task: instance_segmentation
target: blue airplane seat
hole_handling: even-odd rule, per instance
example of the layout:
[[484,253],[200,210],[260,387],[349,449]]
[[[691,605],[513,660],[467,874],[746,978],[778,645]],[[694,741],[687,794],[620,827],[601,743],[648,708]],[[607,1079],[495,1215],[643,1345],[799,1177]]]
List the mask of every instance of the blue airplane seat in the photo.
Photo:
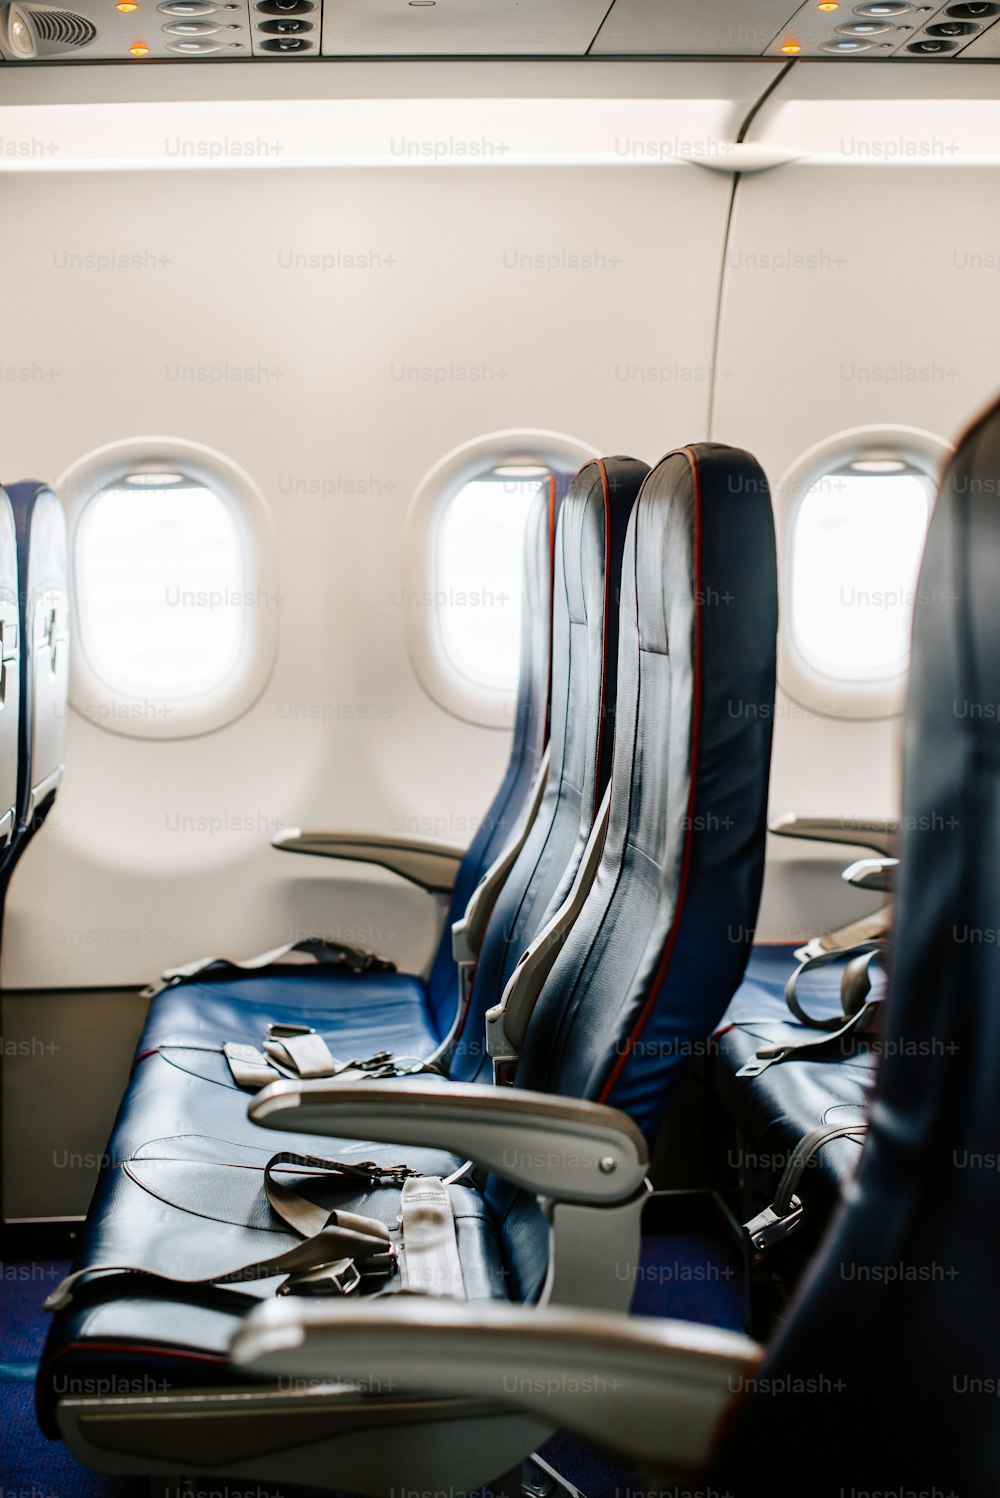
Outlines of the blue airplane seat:
[[[270,1141],[298,1153],[408,1165],[429,1174],[430,1142],[399,1145],[386,1100],[412,1098],[420,1121],[471,1096],[473,1112],[543,1097],[556,1116],[585,1128],[592,1113],[612,1119],[639,1173],[602,1160],[599,1191],[626,1192],[634,1230],[645,1194],[642,1128],[651,1135],[690,1055],[715,1027],[742,975],[748,947],[719,940],[720,928],[753,929],[763,872],[777,617],[773,528],[766,479],[749,456],[711,443],[669,454],[643,484],[625,538],[617,679],[617,719],[606,838],[596,877],[529,1016],[513,1087],[469,1086],[441,1078],[372,1081],[355,1087],[285,1082],[266,1089],[250,1102],[254,1122],[285,1106],[312,1129]],[[143,1404],[143,1432],[101,1424],[101,1452],[81,1433],[79,1401],[60,1404],[60,1389],[149,1370],[171,1390],[218,1390],[241,1383],[224,1350],[249,1305],[270,1298],[275,1284],[259,1271],[232,1287],[201,1283],[296,1244],[263,1195],[267,1133],[233,1134],[234,1107],[217,1108],[214,1133],[206,1124],[211,1099],[247,1097],[194,1078],[163,1093],[158,1135],[129,1133],[127,1100],[82,1238],[78,1264],[88,1275],[60,1297],[37,1384],[40,1419],[96,1463],[142,1472],[161,1437],[163,1460],[182,1466],[199,1442],[198,1472],[227,1460],[192,1429],[157,1430],[157,1396]],[[483,1185],[475,1175],[447,1185],[468,1299],[532,1300],[540,1294],[549,1264],[551,1224],[532,1192],[508,1183],[499,1164]],[[297,1186],[344,1211],[378,1217],[397,1242],[405,1188],[382,1178],[359,1187],[299,1161]],[[575,1285],[588,1304],[621,1304],[627,1292],[615,1249],[627,1253],[630,1236],[591,1239],[586,1212],[567,1240],[587,1275]],[[414,1416],[366,1395],[364,1421],[380,1471],[401,1438],[403,1469],[415,1459]],[[229,1424],[225,1449],[248,1454],[235,1470],[251,1474],[260,1436],[251,1418]],[[282,1455],[259,1470],[309,1472],[290,1454],[300,1438],[285,1425]],[[348,1095],[365,1115],[348,1142],[336,1110]],[[563,508],[595,504],[594,475],[573,487]],[[455,1420],[429,1433],[440,1456],[463,1431]],[[460,1127],[435,1149],[465,1160],[469,1143]],[[501,1162],[513,1172],[536,1170],[532,1153],[524,1148]],[[568,1168],[587,1171],[593,1147],[573,1146]],[[596,735],[601,712],[569,714]],[[199,1419],[213,1419],[213,1394],[199,1395]],[[342,1477],[332,1455],[323,1453],[328,1484]],[[543,1160],[545,1194],[560,1193]],[[591,1106],[609,1098],[632,1116]],[[600,675],[583,673],[600,699]],[[578,559],[581,530],[569,526]]]
[[22,632],[18,601],[19,594],[17,535],[12,504],[7,492],[0,488],[0,875],[9,866],[16,844],[19,802],[21,671],[20,664]]
[[17,857],[48,815],[63,775],[69,674],[69,610],[66,526],[63,508],[48,486],[34,481],[25,481],[8,486],[17,536],[20,632],[21,636],[20,683],[22,702],[18,783]]
[[[850,958],[842,957],[823,966],[800,981],[798,998],[810,1016],[831,1026],[827,1031],[803,1023],[789,1010],[784,988],[800,964],[793,947],[760,945],[753,949],[745,976],[714,1036],[708,1054],[708,1075],[713,1094],[737,1130],[747,1225],[753,1224],[761,1211],[777,1202],[781,1220],[760,1224],[766,1239],[748,1245],[754,1258],[760,1260],[795,1234],[795,1259],[781,1266],[783,1276],[794,1274],[825,1228],[847,1184],[854,1176],[861,1156],[882,1047],[877,1028],[871,1023],[842,1035],[836,1033],[843,1012],[841,982]],[[871,968],[871,1000],[881,1006],[888,982],[881,966]],[[761,1051],[782,1056],[747,1075]]]
[[996,1081],[1000,1063],[1000,882],[995,855],[1000,783],[1000,617],[995,602],[1000,555],[1000,402],[980,417],[960,443],[942,480],[915,594],[911,665],[904,727],[902,832],[882,1064],[861,1164],[821,1252],[732,1418],[714,1482],[742,1498],[801,1493],[804,1473],[816,1498],[863,1491],[950,1493],[979,1498],[995,1494],[1000,1448],[996,1403],[1000,1305],[995,1288],[1000,1238],[1000,1090]]
[[[571,884],[610,772],[613,736],[621,558],[628,517],[648,466],[630,458],[609,458],[584,465],[567,489],[556,518],[554,584],[531,550],[525,597],[533,635],[551,633],[551,651],[532,636],[523,652],[524,686],[518,708],[518,738],[534,771],[549,716],[551,765],[538,811],[491,914],[476,967],[471,1003],[449,1067],[450,1075],[469,1078],[489,1074],[490,1065],[483,1039],[485,1010],[498,999],[519,955]],[[259,1046],[267,1024],[308,1024],[323,1036],[336,1059],[365,1059],[384,1049],[401,1062],[427,1059],[444,1041],[458,1011],[458,983],[447,926],[428,982],[402,973],[303,972],[222,982],[195,981],[164,989],[155,996],[138,1051],[143,1067],[167,1065],[231,1088],[234,1094],[234,1129],[245,1132],[245,1095],[238,1091],[221,1049],[225,1043]],[[546,557],[555,505],[537,509],[533,529]],[[517,792],[527,799],[531,775],[518,773]],[[504,821],[508,830],[514,819],[510,796]],[[495,852],[496,839],[489,838],[486,853]],[[462,888],[475,888],[471,872]]]

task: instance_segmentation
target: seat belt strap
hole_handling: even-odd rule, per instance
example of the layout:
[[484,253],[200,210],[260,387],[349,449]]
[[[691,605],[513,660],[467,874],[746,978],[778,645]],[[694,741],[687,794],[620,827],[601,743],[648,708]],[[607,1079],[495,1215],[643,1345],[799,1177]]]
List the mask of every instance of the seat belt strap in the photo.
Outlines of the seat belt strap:
[[304,1241],[277,1255],[213,1275],[191,1278],[170,1275],[127,1263],[88,1265],[68,1275],[44,1302],[48,1311],[60,1310],[71,1302],[76,1284],[90,1274],[113,1271],[142,1274],[158,1282],[191,1287],[235,1285],[287,1274],[276,1294],[348,1294],[358,1290],[365,1275],[385,1277],[392,1273],[397,1256],[387,1227],[377,1219],[339,1210],[328,1210],[275,1178],[275,1171],[321,1172],[338,1178],[348,1185],[404,1184],[417,1174],[404,1165],[382,1167],[372,1162],[348,1163],[283,1151],[269,1159],[264,1171],[264,1188],[271,1210]]
[[736,1073],[737,1077],[756,1077],[772,1065],[792,1059],[810,1059],[835,1045],[853,1032],[863,1032],[883,1001],[879,999],[871,999],[856,1014],[849,1017],[834,1033],[826,1032],[815,1038],[806,1041],[785,1043],[760,1048]]
[[443,1181],[436,1177],[412,1177],[403,1182],[401,1204],[402,1246],[401,1271],[405,1289],[412,1293],[462,1300],[467,1298],[450,1196]]
[[758,1261],[774,1243],[794,1233],[802,1224],[804,1209],[800,1198],[795,1194],[805,1170],[819,1150],[831,1140],[842,1137],[863,1137],[867,1130],[867,1123],[860,1121],[837,1126],[821,1125],[803,1136],[790,1154],[779,1182],[773,1203],[743,1226]]
[[[822,953],[805,958],[789,979],[785,988],[785,998],[790,1010],[801,1023],[824,1033],[817,1038],[762,1047],[736,1073],[737,1077],[753,1077],[759,1075],[771,1065],[798,1057],[811,1057],[836,1044],[854,1031],[863,1032],[883,1001],[880,997],[872,997],[871,969],[880,954],[880,943],[869,941],[836,952]],[[845,957],[850,958],[841,979],[841,1014],[821,1019],[810,1015],[801,1006],[796,991],[798,979],[804,972],[826,966]]]
[[[880,949],[880,941],[868,939],[853,946],[817,953],[803,959],[785,984],[784,995],[787,1007],[799,1022],[812,1028],[832,1031],[840,1028],[844,1019],[857,1012],[871,990],[870,968]],[[844,958],[849,959],[841,981],[842,1013],[836,1016],[820,1018],[810,1015],[799,1002],[797,991],[800,978],[806,973],[820,969]],[[858,958],[865,961],[859,965]]]
[[444,1074],[439,1066],[419,1058],[397,1058],[387,1051],[380,1051],[367,1058],[342,1061],[333,1056],[325,1040],[309,1027],[271,1024],[262,1051],[252,1045],[236,1042],[226,1042],[220,1047],[186,1046],[181,1042],[164,1043],[156,1049],[163,1051],[193,1049],[221,1052],[238,1087],[255,1092],[272,1082],[282,1079],[311,1080],[336,1078],[358,1080],[401,1077],[426,1073]]
[[142,997],[152,998],[165,989],[191,982],[228,981],[241,977],[295,972],[305,968],[347,971],[358,974],[396,972],[395,964],[364,948],[318,938],[309,938],[298,942],[285,944],[254,957],[238,961],[224,958],[208,957],[166,971],[155,981],[142,990]]

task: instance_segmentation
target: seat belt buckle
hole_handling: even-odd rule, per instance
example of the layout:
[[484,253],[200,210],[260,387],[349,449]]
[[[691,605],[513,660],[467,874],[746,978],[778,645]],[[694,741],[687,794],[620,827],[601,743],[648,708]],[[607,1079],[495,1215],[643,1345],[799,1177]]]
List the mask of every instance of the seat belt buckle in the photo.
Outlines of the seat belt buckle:
[[740,1078],[758,1076],[783,1057],[787,1048],[783,1046],[762,1048],[741,1066],[735,1075]]
[[519,1053],[506,1034],[505,1025],[505,1009],[501,1003],[486,1011],[486,1038],[487,1052],[496,1067],[509,1066],[517,1062]]
[[312,1034],[316,1033],[313,1027],[301,1024],[297,1024],[277,1022],[269,1022],[267,1026],[267,1038],[280,1040],[292,1036]]
[[328,1296],[346,1296],[356,1293],[360,1287],[362,1278],[354,1259],[342,1258],[290,1276],[278,1287],[277,1295]]
[[793,1195],[787,1213],[779,1214],[773,1206],[769,1206],[743,1226],[748,1236],[756,1259],[761,1259],[774,1244],[780,1242],[798,1230],[802,1223],[804,1209],[800,1199]]

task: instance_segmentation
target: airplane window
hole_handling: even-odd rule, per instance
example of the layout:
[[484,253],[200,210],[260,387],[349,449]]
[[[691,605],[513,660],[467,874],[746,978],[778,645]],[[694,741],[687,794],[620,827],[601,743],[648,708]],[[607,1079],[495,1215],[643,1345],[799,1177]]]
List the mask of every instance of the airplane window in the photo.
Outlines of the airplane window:
[[524,528],[531,503],[549,469],[538,463],[511,463],[495,467],[463,483],[442,512],[438,533],[435,602],[442,645],[451,667],[476,685],[503,692],[516,687],[519,659]]
[[243,647],[246,585],[240,535],[230,507],[206,484],[172,471],[135,471],[101,489],[84,509],[76,538],[75,569],[81,644],[93,672],[114,692],[171,703],[209,693],[233,672]]
[[857,458],[815,480],[806,492],[796,516],[792,548],[791,597],[792,628],[799,651],[816,671],[841,680],[887,680],[905,672],[909,648],[911,614],[932,500],[931,478],[900,458]]

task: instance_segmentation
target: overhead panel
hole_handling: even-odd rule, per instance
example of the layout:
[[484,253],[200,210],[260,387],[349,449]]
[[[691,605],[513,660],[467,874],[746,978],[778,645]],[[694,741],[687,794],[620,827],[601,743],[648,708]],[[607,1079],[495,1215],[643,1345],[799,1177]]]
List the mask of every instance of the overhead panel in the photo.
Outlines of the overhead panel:
[[607,8],[607,0],[532,0],[528,5],[518,0],[327,0],[322,35],[324,56],[533,56],[582,56],[588,51]]
[[251,57],[250,0],[142,0],[66,0],[65,4],[37,3],[33,0],[21,0],[0,7],[0,55],[9,62],[87,61],[96,60],[224,58]]
[[796,10],[794,0],[676,0],[615,0],[591,50],[592,55],[655,55],[756,56],[766,51],[776,33]]
[[894,58],[925,61],[958,57],[994,26],[1000,14],[1000,4],[993,0],[950,0],[942,5],[917,4],[904,0],[858,0],[855,4],[823,0],[807,0],[779,31],[766,51],[766,55],[811,58],[842,57],[883,60]]

